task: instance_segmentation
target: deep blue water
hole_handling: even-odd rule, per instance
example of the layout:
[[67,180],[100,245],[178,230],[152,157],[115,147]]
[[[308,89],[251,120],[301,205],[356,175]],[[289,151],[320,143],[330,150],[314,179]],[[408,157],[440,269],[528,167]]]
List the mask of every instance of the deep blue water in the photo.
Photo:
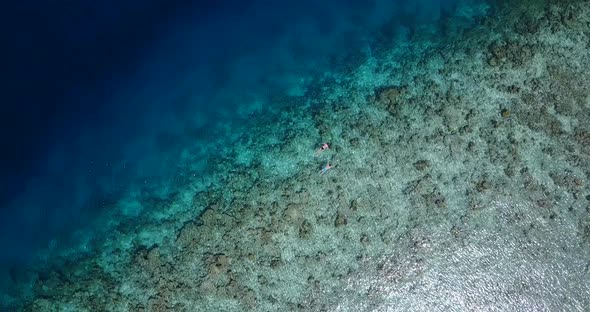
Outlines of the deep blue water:
[[113,1],[61,1],[14,2],[3,5],[0,21],[3,43],[1,66],[3,75],[1,125],[2,152],[0,188],[0,261],[4,267],[34,259],[37,248],[47,246],[51,240],[68,241],[76,229],[91,226],[91,222],[132,183],[145,179],[157,179],[174,173],[165,164],[166,154],[175,152],[191,136],[207,136],[207,124],[222,118],[231,118],[242,99],[252,94],[265,96],[291,87],[290,74],[336,70],[337,60],[377,47],[379,38],[404,30],[411,33],[413,28],[425,23],[437,24],[455,9],[456,0],[388,1],[311,1],[195,1],[181,0]]

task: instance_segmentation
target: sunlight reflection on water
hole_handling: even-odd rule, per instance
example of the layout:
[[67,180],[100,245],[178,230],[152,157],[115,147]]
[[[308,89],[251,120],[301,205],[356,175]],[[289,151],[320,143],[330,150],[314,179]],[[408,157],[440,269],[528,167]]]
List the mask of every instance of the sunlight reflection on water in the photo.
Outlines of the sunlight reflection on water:
[[[492,222],[485,224],[486,229],[477,229],[461,242],[443,239],[432,243],[433,247],[423,251],[407,250],[384,260],[385,265],[372,272],[368,270],[349,279],[347,288],[349,294],[356,292],[356,296],[348,296],[339,303],[335,311],[470,311],[584,311],[590,304],[590,285],[586,262],[588,258],[587,252],[573,234],[574,226],[566,221],[558,226],[544,225],[538,221],[530,230],[515,224],[500,227]],[[525,221],[534,220],[533,205],[520,204],[519,208],[530,211]],[[506,204],[516,204],[496,202],[493,210],[499,213]]]

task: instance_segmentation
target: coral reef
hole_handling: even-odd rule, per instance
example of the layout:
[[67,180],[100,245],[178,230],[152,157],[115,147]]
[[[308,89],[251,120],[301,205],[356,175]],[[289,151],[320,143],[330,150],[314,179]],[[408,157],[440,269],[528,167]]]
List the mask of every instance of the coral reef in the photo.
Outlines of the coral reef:
[[[367,311],[400,310],[411,305],[413,310],[581,310],[590,305],[590,210],[590,66],[589,45],[590,5],[586,0],[548,4],[523,16],[501,11],[481,22],[481,26],[430,45],[422,51],[393,51],[377,66],[367,63],[337,82],[319,79],[306,91],[307,103],[288,110],[267,113],[273,117],[243,126],[219,127],[216,146],[233,146],[210,160],[211,183],[199,192],[189,185],[165,199],[146,198],[142,204],[161,207],[158,212],[110,234],[95,254],[55,270],[38,269],[33,293],[23,311]],[[317,172],[326,159],[314,160],[314,147],[325,140],[332,142],[328,157],[338,165],[320,178]],[[388,76],[387,84],[378,79],[369,85],[367,76]],[[404,64],[396,62],[402,52]]]

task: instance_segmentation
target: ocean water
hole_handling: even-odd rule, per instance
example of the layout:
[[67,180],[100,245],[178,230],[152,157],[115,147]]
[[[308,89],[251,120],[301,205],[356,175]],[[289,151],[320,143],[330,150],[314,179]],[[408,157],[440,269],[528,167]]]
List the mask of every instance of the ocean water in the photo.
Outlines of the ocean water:
[[[590,153],[589,3],[585,1],[486,1],[482,0],[358,1],[261,1],[147,2],[141,6],[130,2],[66,5],[53,29],[66,48],[31,49],[22,58],[40,59],[28,68],[38,79],[18,76],[11,88],[25,94],[26,84],[37,86],[48,104],[31,105],[42,117],[15,119],[22,131],[5,139],[15,146],[2,181],[1,256],[1,309],[12,311],[584,311],[590,306]],[[11,116],[28,116],[23,109],[13,109]],[[34,101],[40,98],[22,95],[21,102]],[[45,34],[32,27],[30,31],[42,39]]]

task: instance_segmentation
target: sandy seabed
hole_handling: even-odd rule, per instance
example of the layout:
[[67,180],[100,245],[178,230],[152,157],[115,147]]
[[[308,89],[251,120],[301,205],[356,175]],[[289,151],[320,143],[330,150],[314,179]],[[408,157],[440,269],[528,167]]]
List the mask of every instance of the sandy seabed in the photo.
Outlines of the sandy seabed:
[[[530,9],[512,8],[482,21],[479,26],[439,43],[427,36],[374,54],[359,66],[340,73],[315,77],[304,96],[276,96],[268,109],[252,108],[248,124],[227,122],[214,129],[217,142],[198,142],[185,150],[179,170],[181,177],[167,197],[130,192],[106,218],[116,225],[90,255],[66,262],[59,270],[46,270],[31,281],[32,291],[20,307],[25,311],[586,311],[590,305],[590,52],[590,2],[586,1],[559,2]],[[332,147],[316,157],[315,150],[324,141]],[[322,176],[318,172],[327,162],[335,166]],[[207,174],[195,174],[205,166]]]

